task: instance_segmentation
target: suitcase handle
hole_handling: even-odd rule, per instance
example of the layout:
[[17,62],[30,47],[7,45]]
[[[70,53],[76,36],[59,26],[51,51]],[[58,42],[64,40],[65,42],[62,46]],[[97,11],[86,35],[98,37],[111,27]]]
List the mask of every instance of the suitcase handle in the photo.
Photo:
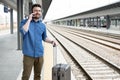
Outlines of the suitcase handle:
[[53,46],[53,65],[54,67],[57,63],[57,46]]

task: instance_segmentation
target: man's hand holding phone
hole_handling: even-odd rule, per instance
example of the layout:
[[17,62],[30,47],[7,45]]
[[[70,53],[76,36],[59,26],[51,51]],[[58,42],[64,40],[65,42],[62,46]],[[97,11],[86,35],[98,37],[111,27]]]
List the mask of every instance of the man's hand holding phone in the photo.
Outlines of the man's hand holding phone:
[[29,17],[30,22],[36,13],[31,13],[29,16]]
[[30,21],[32,20],[34,14],[35,15],[37,13],[31,13],[29,16],[28,20],[24,26],[23,25],[23,29],[27,32],[29,28]]

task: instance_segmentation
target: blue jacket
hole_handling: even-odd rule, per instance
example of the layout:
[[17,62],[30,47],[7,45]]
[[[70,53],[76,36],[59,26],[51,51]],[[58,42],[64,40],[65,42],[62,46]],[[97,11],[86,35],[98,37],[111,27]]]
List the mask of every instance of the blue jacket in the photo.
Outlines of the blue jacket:
[[36,22],[33,20],[30,22],[29,29],[27,32],[23,29],[23,25],[27,22],[28,19],[24,19],[26,20],[22,20],[20,24],[20,31],[22,35],[23,39],[23,41],[22,50],[23,54],[29,56],[38,58],[37,57],[43,56],[44,50],[42,42],[42,40],[46,41],[45,40],[47,36],[46,33],[46,27],[42,22],[41,20],[40,20]]

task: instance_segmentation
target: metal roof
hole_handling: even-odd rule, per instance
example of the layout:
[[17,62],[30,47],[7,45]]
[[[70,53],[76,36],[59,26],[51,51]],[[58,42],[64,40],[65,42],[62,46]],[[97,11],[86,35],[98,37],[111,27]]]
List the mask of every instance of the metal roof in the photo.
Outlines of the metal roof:
[[[43,18],[44,18],[50,5],[52,1],[53,0],[22,0],[25,2],[33,2],[34,5],[35,1],[37,3],[42,4],[43,12]],[[0,2],[1,2],[5,5],[10,6],[8,7],[15,9],[13,10],[17,10],[17,0],[0,0]],[[25,8],[25,11],[30,11],[28,10],[30,9],[26,10],[28,7],[29,6],[24,6]],[[27,7],[27,8],[26,9],[26,7]],[[27,13],[28,13],[29,12],[27,12]]]
[[118,2],[116,2],[112,4],[107,5],[97,8],[87,11],[79,13],[65,17],[54,20],[53,21],[64,19],[72,17],[76,17],[77,16],[90,14],[96,12],[102,11],[114,8],[116,8],[120,7],[120,1]]

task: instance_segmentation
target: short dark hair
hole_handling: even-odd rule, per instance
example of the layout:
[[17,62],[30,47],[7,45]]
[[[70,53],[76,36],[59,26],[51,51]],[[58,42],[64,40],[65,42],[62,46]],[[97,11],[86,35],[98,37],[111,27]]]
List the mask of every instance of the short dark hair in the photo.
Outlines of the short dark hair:
[[33,4],[32,7],[32,11],[34,7],[40,7],[41,9],[41,5],[39,4]]

